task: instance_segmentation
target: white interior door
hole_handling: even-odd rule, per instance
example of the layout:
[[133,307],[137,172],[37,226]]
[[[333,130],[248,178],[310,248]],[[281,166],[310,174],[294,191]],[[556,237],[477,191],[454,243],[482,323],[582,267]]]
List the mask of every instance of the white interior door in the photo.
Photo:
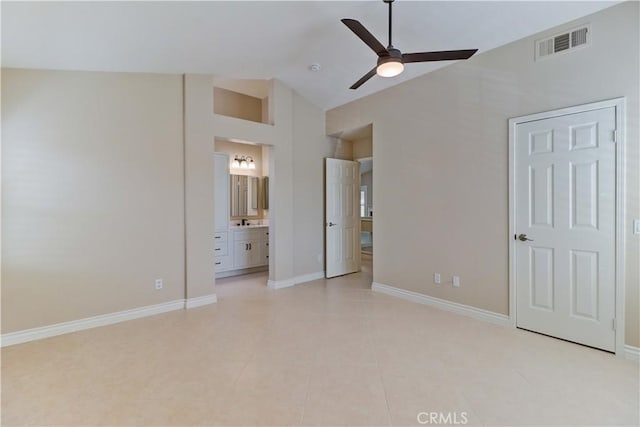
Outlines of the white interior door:
[[515,176],[516,204],[515,208],[516,252],[516,320],[519,327],[610,351],[615,351],[615,192],[616,153],[614,137],[616,126],[615,107],[600,109],[518,124],[516,128],[515,153]]
[[360,267],[359,222],[359,193],[360,185],[359,162],[327,158],[325,165],[325,219],[326,241],[325,249],[326,271],[326,277],[333,277],[359,271]]

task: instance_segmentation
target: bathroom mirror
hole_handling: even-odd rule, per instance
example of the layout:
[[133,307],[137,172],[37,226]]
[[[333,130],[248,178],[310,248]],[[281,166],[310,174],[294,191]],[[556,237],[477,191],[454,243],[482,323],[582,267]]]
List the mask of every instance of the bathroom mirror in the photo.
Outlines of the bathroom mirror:
[[259,178],[242,175],[230,175],[230,213],[231,217],[254,217],[259,215]]
[[371,157],[367,158],[357,160],[360,164],[361,184],[359,202],[359,209],[361,218],[371,218],[373,215],[373,182],[372,178],[373,170],[373,161]]
[[263,202],[263,209],[269,209],[269,176],[263,177],[262,193],[263,197],[262,196]]

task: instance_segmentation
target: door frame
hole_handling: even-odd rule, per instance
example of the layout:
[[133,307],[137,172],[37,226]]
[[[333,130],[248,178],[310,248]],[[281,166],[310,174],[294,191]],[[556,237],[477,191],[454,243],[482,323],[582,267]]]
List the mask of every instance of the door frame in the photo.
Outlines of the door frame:
[[626,142],[626,97],[612,99],[517,117],[509,119],[509,229],[509,319],[513,327],[517,327],[516,296],[516,255],[517,245],[513,237],[517,232],[515,225],[516,211],[516,190],[515,186],[516,170],[516,153],[515,146],[517,125],[528,122],[612,107],[615,107],[617,139],[616,137],[615,186],[615,279],[615,354],[619,357],[624,357],[625,349],[625,278],[624,274],[625,252],[625,176]]

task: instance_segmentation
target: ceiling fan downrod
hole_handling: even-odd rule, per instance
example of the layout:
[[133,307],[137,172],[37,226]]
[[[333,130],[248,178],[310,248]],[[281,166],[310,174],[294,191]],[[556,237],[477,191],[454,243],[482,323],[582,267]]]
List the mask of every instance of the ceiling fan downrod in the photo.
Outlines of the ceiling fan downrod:
[[388,3],[389,7],[388,30],[388,48],[393,48],[392,41],[392,4],[394,0],[382,0],[387,3]]

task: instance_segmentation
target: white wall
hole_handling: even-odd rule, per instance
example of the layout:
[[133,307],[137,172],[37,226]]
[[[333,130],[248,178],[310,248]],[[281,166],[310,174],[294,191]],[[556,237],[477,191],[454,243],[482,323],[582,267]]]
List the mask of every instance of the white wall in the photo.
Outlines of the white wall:
[[[376,232],[374,236],[374,281],[505,314],[508,309],[508,118],[623,96],[627,98],[627,157],[626,302],[626,343],[640,346],[638,307],[640,275],[640,237],[631,233],[632,219],[640,217],[639,80],[639,55],[638,2],[626,2],[584,18],[476,56],[327,112],[327,134],[333,134],[373,123],[373,149],[375,156],[374,188]],[[538,62],[533,61],[534,40],[587,22],[591,22],[592,46]],[[447,278],[454,274],[461,276],[461,288],[453,288],[450,284],[434,285],[430,277],[437,271]]]
[[[182,78],[176,75],[46,71],[15,69],[2,69],[2,333],[10,332],[184,298],[183,170],[182,157]],[[157,292],[153,286],[155,278],[164,278],[164,288]]]

